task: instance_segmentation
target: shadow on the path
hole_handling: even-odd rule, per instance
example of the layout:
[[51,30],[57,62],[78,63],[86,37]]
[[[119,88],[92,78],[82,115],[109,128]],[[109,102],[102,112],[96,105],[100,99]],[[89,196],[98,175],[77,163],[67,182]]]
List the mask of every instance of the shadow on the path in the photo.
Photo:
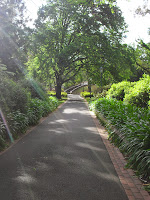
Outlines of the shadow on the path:
[[[76,200],[128,200],[120,183],[105,147],[100,137],[93,121],[84,103],[82,102],[71,101],[66,103],[63,107],[52,114],[41,124],[27,136],[24,138],[11,149],[0,157],[0,194],[3,198],[3,200],[17,199],[26,200]],[[3,174],[3,170],[5,167],[5,177]]]

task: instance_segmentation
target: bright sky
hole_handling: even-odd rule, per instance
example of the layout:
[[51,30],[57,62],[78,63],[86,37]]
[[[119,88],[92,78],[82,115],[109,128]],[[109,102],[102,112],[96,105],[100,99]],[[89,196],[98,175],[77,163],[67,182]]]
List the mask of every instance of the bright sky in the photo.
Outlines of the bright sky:
[[[142,6],[144,1],[145,0],[117,0],[117,4],[121,9],[125,18],[125,20],[128,25],[129,34],[128,32],[127,34],[127,38],[123,41],[126,43],[130,44],[135,43],[137,39],[143,39],[145,43],[150,42],[150,35],[148,35],[148,28],[150,28],[150,14],[147,14],[147,15],[143,17],[139,15],[135,15],[135,10],[138,6]],[[37,11],[39,6],[40,6],[46,2],[46,0],[25,0],[28,11],[28,16],[29,14],[30,18],[35,19],[37,15],[36,14]],[[148,5],[150,9],[150,0],[148,4]]]
[[[150,14],[147,14],[147,15],[143,17],[135,14],[135,11],[138,7],[143,5],[144,0],[117,0],[118,5],[121,9],[123,13],[124,18],[125,16],[125,21],[128,25],[129,34],[128,32],[127,35],[127,39],[124,41],[129,44],[134,42],[138,39],[143,39],[145,43],[150,42],[150,35],[148,35],[148,28],[150,28]],[[148,3],[148,7],[150,8],[150,0]]]

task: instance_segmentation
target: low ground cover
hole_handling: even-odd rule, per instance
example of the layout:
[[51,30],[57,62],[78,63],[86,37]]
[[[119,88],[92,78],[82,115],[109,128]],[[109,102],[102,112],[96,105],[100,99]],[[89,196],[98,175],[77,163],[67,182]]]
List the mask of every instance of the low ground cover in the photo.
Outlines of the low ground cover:
[[16,82],[6,76],[2,76],[4,77],[0,77],[0,151],[7,147],[12,141],[18,138],[23,134],[24,134],[29,127],[30,126],[36,125],[41,118],[46,116],[55,109],[62,103],[67,99],[66,94],[64,94],[64,97],[60,100],[53,96],[48,96],[45,90],[41,84],[36,81],[32,79],[24,79]]
[[7,147],[9,144],[10,139],[8,133],[9,132],[11,133],[13,140],[14,140],[18,138],[23,134],[26,132],[29,127],[37,124],[41,118],[46,116],[51,112],[57,108],[60,103],[56,97],[49,97],[48,99],[44,100],[43,100],[37,98],[31,99],[26,113],[23,113],[19,110],[3,114],[1,110],[0,125],[0,151]]
[[102,123],[107,129],[109,133],[109,139],[118,146],[123,154],[128,158],[128,162],[127,167],[130,167],[134,169],[137,175],[138,175],[148,182],[150,181],[150,119],[150,113],[149,109],[139,108],[135,106],[129,105],[124,105],[122,101],[118,101],[114,99],[99,98],[101,99],[93,101],[89,104],[90,109],[94,111]]

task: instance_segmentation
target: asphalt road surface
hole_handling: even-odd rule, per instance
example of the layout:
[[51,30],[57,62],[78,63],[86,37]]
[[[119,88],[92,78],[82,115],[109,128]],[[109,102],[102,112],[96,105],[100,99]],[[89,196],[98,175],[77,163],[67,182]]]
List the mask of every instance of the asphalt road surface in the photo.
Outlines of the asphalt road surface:
[[78,95],[69,95],[69,100],[59,109],[50,115],[30,133],[24,137],[16,144],[0,156],[0,200],[126,200],[128,199],[121,184],[108,154],[87,108],[85,104]]

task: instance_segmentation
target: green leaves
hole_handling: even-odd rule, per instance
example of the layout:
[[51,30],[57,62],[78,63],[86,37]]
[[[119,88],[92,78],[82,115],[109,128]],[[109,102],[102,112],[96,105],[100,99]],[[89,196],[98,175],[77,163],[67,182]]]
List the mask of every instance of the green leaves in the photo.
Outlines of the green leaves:
[[[85,0],[70,1],[66,0],[54,0],[44,6],[39,10],[38,17],[36,21],[36,30],[34,36],[33,46],[34,46],[32,54],[34,61],[34,56],[38,58],[38,69],[33,66],[32,60],[29,64],[29,66],[31,73],[36,75],[36,77],[41,78],[44,74],[45,79],[44,82],[48,82],[47,80],[49,76],[55,77],[55,84],[57,85],[56,89],[62,86],[62,85],[75,77],[81,69],[86,68],[91,68],[94,66],[98,67],[105,61],[106,57],[111,59],[112,55],[112,48],[113,44],[117,44],[121,40],[122,34],[124,31],[124,21],[119,9],[112,1],[90,1],[86,2]],[[57,97],[62,95],[58,94],[60,89],[56,90]]]
[[124,103],[125,104],[129,104],[134,105],[138,107],[148,108],[149,107],[150,95],[150,76],[148,75],[143,75],[143,79],[142,77],[139,81],[135,82],[122,81],[122,82],[112,84],[111,88],[108,91],[106,97],[109,98],[114,98],[118,100],[122,100]]
[[92,92],[91,93],[89,92],[83,91],[85,92],[81,92],[80,95],[85,98],[89,97],[93,97],[94,96]]
[[150,76],[146,75],[144,75],[143,78],[142,78],[137,82],[136,83],[133,87],[130,88],[128,92],[126,92],[124,100],[125,103],[128,104],[136,105],[136,106],[148,108],[148,102],[150,99]]
[[54,97],[49,97],[48,99],[44,101],[36,98],[35,99],[31,99],[29,105],[28,105],[26,114],[23,113],[18,110],[10,112],[5,114],[5,119],[3,119],[0,116],[0,150],[4,149],[6,145],[6,141],[8,140],[6,127],[4,121],[5,120],[6,120],[7,124],[14,139],[17,139],[21,134],[25,133],[28,127],[33,125],[37,124],[41,117],[45,117],[46,116],[51,112],[57,108],[59,104],[58,100]]
[[[56,97],[56,92],[54,91],[48,91],[47,93],[50,97],[51,99],[51,95],[52,96]],[[61,96],[63,97],[67,97],[67,93],[65,92],[61,92]]]
[[26,60],[26,56],[22,50],[26,51],[26,47],[29,42],[28,40],[27,42],[27,37],[29,30],[24,31],[25,29],[25,22],[28,22],[24,18],[25,5],[23,0],[15,1],[17,0],[1,0],[0,3],[0,54],[0,58],[2,61],[2,63],[6,65],[8,70],[16,74],[21,73],[20,67],[22,67],[21,61],[22,63]]
[[46,116],[51,112],[58,107],[58,100],[54,97],[49,97],[48,100],[44,101],[41,100],[36,98],[31,100],[27,115],[28,117],[29,125],[33,125],[37,124],[37,123],[41,117],[45,117]]
[[111,88],[108,90],[106,97],[109,98],[114,98],[118,100],[123,100],[125,95],[125,90],[128,91],[128,90],[131,86],[131,83],[126,81],[122,81],[122,82],[112,84]]
[[110,134],[109,138],[117,145],[118,145],[121,150],[128,158],[128,166],[132,167],[137,170],[138,170],[138,174],[142,175],[145,178],[149,179],[150,175],[150,148],[150,113],[148,109],[138,108],[134,106],[128,105],[124,105],[122,101],[118,101],[114,99],[110,99],[102,98],[90,103],[89,107],[99,116],[102,121],[104,121],[101,116],[102,115],[104,116],[106,120],[104,124],[108,130]]
[[0,105],[3,110],[10,112],[10,111],[12,112],[18,110],[23,113],[26,113],[28,104],[30,97],[30,95],[28,91],[22,87],[21,87],[19,83],[15,83],[14,81],[4,77],[0,81]]

